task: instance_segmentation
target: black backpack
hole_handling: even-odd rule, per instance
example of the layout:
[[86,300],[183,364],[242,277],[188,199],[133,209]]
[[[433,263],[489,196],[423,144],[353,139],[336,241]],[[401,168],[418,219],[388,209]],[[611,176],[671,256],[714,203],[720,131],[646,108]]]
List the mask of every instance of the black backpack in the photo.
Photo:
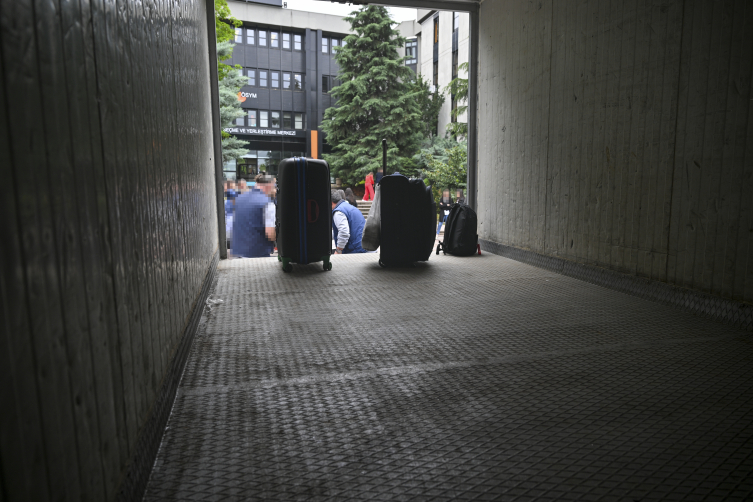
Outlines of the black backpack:
[[436,254],[441,250],[446,254],[450,254],[458,256],[469,256],[475,254],[478,248],[480,255],[480,250],[478,245],[477,224],[477,213],[469,206],[462,203],[456,203],[450,211],[446,223],[444,240],[437,245]]

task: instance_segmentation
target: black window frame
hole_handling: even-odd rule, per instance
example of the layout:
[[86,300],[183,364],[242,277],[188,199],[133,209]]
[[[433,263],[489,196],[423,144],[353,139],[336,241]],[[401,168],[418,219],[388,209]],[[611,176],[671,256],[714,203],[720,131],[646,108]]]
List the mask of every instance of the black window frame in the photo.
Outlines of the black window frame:
[[[280,87],[280,72],[278,71],[270,71],[270,89],[279,89]],[[275,80],[277,81],[277,85],[274,84]]]
[[[246,81],[248,81],[247,85],[254,87],[256,87],[256,81],[257,83],[256,74],[256,69],[252,68],[246,68],[246,76],[248,80]],[[253,75],[249,74],[253,73]]]
[[[287,130],[292,130],[293,128],[293,112],[288,111],[288,112],[283,111],[282,114],[282,129]],[[286,122],[287,120],[287,124],[286,126]]]
[[[306,114],[302,113],[294,112],[293,119],[293,126],[294,130],[306,130],[305,115]],[[297,119],[299,115],[301,118],[301,128],[297,127],[298,122]]]
[[[281,45],[282,50],[291,51],[292,49],[292,42],[291,33],[287,32],[282,32],[281,35],[282,47]],[[288,47],[286,49],[285,45],[287,43]],[[286,42],[286,38],[287,36],[287,40]]]
[[[266,30],[258,30],[258,34],[257,32],[258,37],[257,46],[262,47],[268,47],[268,36],[267,38],[268,31]],[[264,40],[264,42],[262,45],[262,40]],[[262,34],[264,34],[263,38]]]
[[[234,30],[235,35],[234,36],[234,43],[239,44],[243,44],[244,36],[242,27],[235,27]],[[240,41],[237,39],[240,38]]]
[[[265,110],[259,110],[259,128],[269,128],[269,111]],[[267,123],[267,125],[262,125],[262,120],[265,120]],[[266,118],[263,119],[261,115],[266,114]]]
[[322,41],[320,50],[322,54],[329,54],[329,38],[327,37],[322,37]]
[[[246,28],[246,32],[245,43],[247,45],[255,46],[256,45],[255,40],[256,40],[255,35],[255,31],[257,31],[253,28]],[[251,42],[248,42],[250,38]]]
[[239,126],[245,126],[246,122],[246,116],[244,112],[244,115],[235,118],[234,121],[234,125]]
[[460,12],[454,11],[453,14],[453,32],[459,30],[460,22]]
[[340,47],[340,40],[336,38],[330,38],[330,53],[334,55],[335,53],[336,55],[335,47]]
[[413,64],[417,64],[417,39],[415,38],[413,39],[407,39],[405,47],[406,57],[405,64],[408,65]]
[[321,88],[323,94],[328,94],[331,89],[331,85],[330,78],[332,78],[328,75],[324,75],[323,73],[322,77]]
[[280,49],[280,32],[278,31],[274,31],[270,30],[269,33],[269,48],[272,49]]
[[290,90],[292,84],[291,73],[286,72],[282,72],[282,86],[283,90]]
[[[293,82],[297,82],[301,83],[299,88],[295,85],[293,86],[293,90],[299,92],[300,92],[304,91],[304,87],[305,75],[301,73],[295,74],[297,73],[293,73]],[[295,77],[300,77],[298,78]]]
[[[269,118],[270,128],[275,129],[281,129],[282,122],[281,121],[281,112],[279,111],[270,111],[270,112]],[[274,119],[274,114],[277,114],[277,126],[275,126],[273,121]]]
[[[246,109],[246,114],[247,126],[250,127],[258,127],[258,111],[255,109]],[[251,113],[255,114],[253,119],[255,123],[252,126],[251,122],[251,118],[250,115]]]
[[[303,39],[304,35],[300,34],[293,33],[293,45],[292,43],[293,50],[298,51],[302,51],[303,49]],[[300,48],[296,48],[296,44],[298,44]],[[298,37],[298,39],[296,42],[296,37]]]
[[[262,69],[258,70],[259,75],[258,76],[258,80],[259,84],[258,87],[263,88],[267,88],[269,83],[269,73],[271,73],[267,70],[260,70]],[[262,77],[262,72],[266,76]]]

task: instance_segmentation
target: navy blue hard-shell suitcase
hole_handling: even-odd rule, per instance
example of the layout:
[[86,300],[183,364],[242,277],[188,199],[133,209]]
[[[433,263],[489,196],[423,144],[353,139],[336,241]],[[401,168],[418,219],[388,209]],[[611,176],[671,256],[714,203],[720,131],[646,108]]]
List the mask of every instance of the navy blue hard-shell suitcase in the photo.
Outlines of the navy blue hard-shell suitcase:
[[292,271],[292,263],[307,264],[322,261],[324,270],[331,270],[332,266],[330,261],[332,232],[331,225],[330,171],[327,161],[296,157],[280,161],[278,170],[277,217],[277,235],[278,259],[282,264],[283,271],[288,272]]

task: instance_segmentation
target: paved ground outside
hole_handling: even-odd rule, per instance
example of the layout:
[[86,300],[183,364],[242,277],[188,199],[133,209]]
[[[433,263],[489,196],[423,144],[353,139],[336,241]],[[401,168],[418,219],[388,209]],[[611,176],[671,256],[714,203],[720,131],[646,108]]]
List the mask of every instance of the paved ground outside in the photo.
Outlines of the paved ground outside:
[[753,335],[720,323],[489,254],[467,258],[436,256],[412,269],[380,269],[376,254],[333,257],[333,271],[323,273],[321,265],[299,266],[285,275],[276,259],[240,259],[221,262],[212,298],[224,301],[205,311],[147,490],[147,501],[224,500],[611,500],[620,501],[713,500],[751,500],[753,492]]

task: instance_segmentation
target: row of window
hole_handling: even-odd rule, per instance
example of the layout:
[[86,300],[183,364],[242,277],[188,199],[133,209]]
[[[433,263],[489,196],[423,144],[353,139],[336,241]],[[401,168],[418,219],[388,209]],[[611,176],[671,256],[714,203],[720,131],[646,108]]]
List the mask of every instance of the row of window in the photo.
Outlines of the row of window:
[[290,33],[264,30],[252,28],[244,28],[235,28],[235,43],[244,43],[244,39],[246,45],[257,45],[261,47],[280,48],[287,50],[303,51],[303,35]]
[[235,119],[235,125],[240,126],[281,129],[296,130],[305,130],[305,114],[301,113],[258,110],[246,110],[246,115]]
[[345,47],[346,43],[344,39],[341,39],[322,37],[321,52],[324,54],[335,54],[335,49],[338,47]]
[[247,77],[247,85],[257,87],[279,89],[279,88],[300,91],[304,90],[304,74],[283,72],[249,68],[243,68],[239,70],[241,76]]
[[[268,47],[277,49],[303,51],[303,35],[299,34],[273,31],[251,28],[240,27],[235,29],[235,42],[253,46]],[[325,54],[335,54],[336,47],[345,47],[346,43],[343,39],[323,37],[321,45],[321,52]]]

